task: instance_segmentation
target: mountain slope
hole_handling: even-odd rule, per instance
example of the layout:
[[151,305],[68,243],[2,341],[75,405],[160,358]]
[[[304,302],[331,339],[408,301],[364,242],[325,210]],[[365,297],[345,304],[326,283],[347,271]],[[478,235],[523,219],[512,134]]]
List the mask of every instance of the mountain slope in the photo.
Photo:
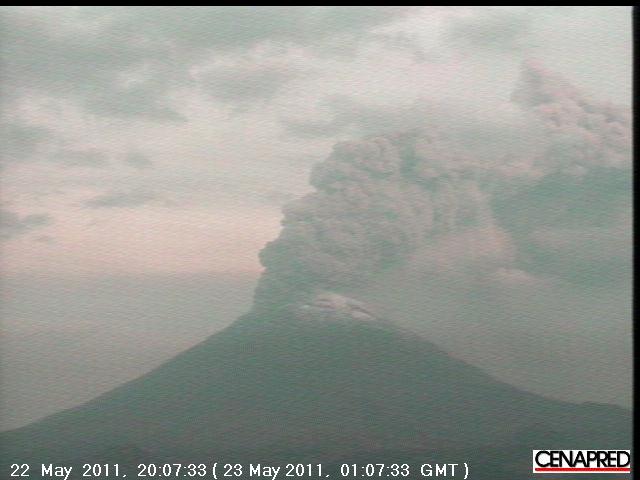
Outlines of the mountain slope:
[[522,444],[517,460],[530,461],[530,441],[538,448],[629,448],[630,421],[628,412],[616,407],[562,403],[531,394],[497,381],[476,368],[448,356],[431,343],[382,323],[335,317],[320,322],[316,316],[306,317],[287,311],[248,316],[148,374],[79,407],[52,416],[24,428],[1,435],[5,462],[86,461],[91,458],[123,462],[122,457],[131,457],[132,464],[144,458],[184,461],[223,455],[239,455],[252,461],[254,456],[271,459],[286,455],[332,462],[371,452],[368,462],[377,462],[391,451],[404,456],[413,452],[438,452],[442,457],[458,451],[468,456],[482,448],[493,449]]

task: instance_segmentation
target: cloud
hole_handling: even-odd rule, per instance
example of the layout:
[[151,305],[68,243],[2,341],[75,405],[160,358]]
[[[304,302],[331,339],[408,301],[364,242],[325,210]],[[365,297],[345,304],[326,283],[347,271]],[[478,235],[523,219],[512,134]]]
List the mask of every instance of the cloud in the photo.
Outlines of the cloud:
[[0,142],[2,145],[2,163],[18,163],[32,160],[40,147],[48,140],[52,137],[51,131],[45,127],[17,122],[3,122],[0,128]]
[[428,105],[424,102],[417,101],[408,105],[401,105],[389,106],[363,103],[345,95],[335,95],[325,98],[319,106],[329,110],[329,118],[324,120],[316,119],[290,117],[281,119],[281,123],[284,127],[287,134],[299,138],[328,138],[343,134],[364,135],[380,134],[391,131],[403,131],[415,128],[424,127],[430,118]]
[[539,126],[526,119],[514,108],[506,108],[503,104],[488,117],[484,109],[486,104],[476,105],[470,103],[467,97],[444,102],[434,98],[418,98],[410,102],[389,104],[378,103],[376,96],[371,100],[364,101],[359,98],[342,95],[332,95],[321,101],[315,110],[325,110],[327,114],[322,117],[303,117],[293,116],[280,118],[280,122],[286,135],[292,139],[350,138],[375,135],[383,135],[390,132],[427,131],[439,131],[444,129],[451,140],[459,143],[489,158],[503,155],[507,152],[529,150],[531,144],[538,140],[525,137],[539,130]]
[[[314,51],[344,50],[344,45],[356,45],[366,40],[371,31],[401,18],[410,10],[398,7],[182,7],[146,7],[36,8],[4,7],[1,13],[3,40],[0,50],[3,66],[0,76],[3,86],[3,99],[7,104],[34,90],[54,97],[72,100],[88,111],[98,115],[130,117],[156,121],[179,121],[184,120],[171,101],[171,92],[192,82],[190,69],[213,56],[241,50],[246,51],[267,43],[289,46],[294,45]],[[222,96],[239,96],[224,78],[218,86]],[[273,80],[262,85],[267,93],[273,88]]]
[[279,190],[269,190],[262,193],[256,192],[261,204],[281,206],[296,199],[295,195]]
[[11,211],[3,209],[0,212],[0,239],[4,241],[9,240],[17,236],[23,235],[40,228],[50,225],[53,221],[51,216],[47,214],[30,214],[21,216]]
[[561,77],[551,72],[537,61],[527,61],[524,66],[520,84],[513,94],[514,101],[531,110],[533,114],[542,120],[553,138],[549,147],[544,153],[539,162],[542,168],[545,161],[549,163],[551,168],[561,167],[565,172],[572,172],[578,175],[586,169],[597,166],[626,168],[630,166],[631,125],[631,116],[628,108],[611,104],[594,101],[574,87]]
[[92,209],[111,208],[133,208],[145,205],[154,200],[157,199],[157,195],[151,192],[145,191],[112,191],[94,197],[84,202],[84,206]]
[[512,98],[544,123],[546,134],[539,153],[529,159],[530,169],[538,179],[508,196],[496,196],[493,210],[500,223],[510,231],[521,252],[520,267],[539,274],[559,276],[570,282],[588,285],[617,284],[628,281],[630,261],[631,210],[631,122],[629,109],[593,100],[537,62],[526,62],[521,80]]
[[202,88],[213,98],[224,102],[242,106],[246,106],[270,100],[283,90],[286,84],[297,76],[295,72],[290,69],[273,66],[261,66],[259,67],[242,67],[220,68],[207,74],[201,81]]
[[54,244],[56,243],[55,238],[52,237],[48,235],[38,235],[34,240],[40,243],[47,244]]
[[2,163],[7,165],[27,162],[48,161],[66,167],[79,167],[100,168],[109,166],[108,155],[96,148],[58,148],[57,145],[66,143],[61,135],[48,128],[19,121],[4,121],[0,129],[0,142],[2,142]]
[[[602,263],[611,266],[606,278],[625,278],[624,264],[629,262],[626,253],[616,259],[597,257],[604,244],[600,241],[583,242],[584,253],[562,263],[552,260],[558,256],[541,248],[539,229],[572,228],[576,238],[607,238],[600,228],[610,229],[605,216],[614,215],[618,220],[614,236],[629,228],[630,122],[625,109],[591,101],[535,63],[526,63],[513,99],[526,110],[532,129],[518,132],[523,142],[513,142],[514,149],[492,158],[473,148],[473,143],[458,140],[458,133],[446,122],[399,134],[375,134],[362,140],[337,143],[328,159],[315,166],[310,179],[315,192],[285,206],[282,235],[265,247],[259,256],[266,270],[255,293],[258,306],[283,304],[317,289],[344,291],[355,289],[383,271],[416,262],[418,253],[427,270],[434,274],[451,269],[459,274],[492,278],[549,276],[571,282],[585,278],[584,272],[577,276],[576,268],[602,276]],[[333,127],[356,123],[358,118],[375,117],[374,110],[361,109],[347,102],[335,102]],[[557,154],[569,134],[573,147]],[[518,143],[530,143],[536,148],[519,150]]]
[[128,153],[123,160],[125,164],[138,169],[145,169],[153,167],[153,162],[144,154],[140,152],[134,151]]
[[55,153],[51,158],[52,161],[67,167],[77,167],[100,168],[107,166],[109,162],[106,154],[96,149],[90,149],[78,150],[73,149],[69,150],[62,150]]
[[446,44],[462,49],[483,49],[512,54],[530,46],[528,38],[536,13],[530,9],[522,8],[506,10],[486,8],[475,10],[471,15],[453,18],[445,35]]
[[434,58],[433,54],[427,52],[416,35],[412,35],[405,32],[394,32],[392,33],[377,33],[371,35],[372,40],[379,42],[380,46],[396,52],[403,51],[409,53],[418,64]]
[[357,38],[374,28],[394,22],[410,11],[407,7],[273,7],[233,6],[229,7],[162,7],[158,8],[142,7],[123,9],[86,9],[81,12],[85,19],[100,19],[108,16],[111,30],[125,36],[136,34],[148,41],[156,41],[170,38],[180,49],[205,50],[213,48],[224,51],[246,48],[268,41],[277,41],[306,46],[321,46],[326,39],[342,35]]
[[[99,92],[93,92],[85,100],[84,106],[88,112],[99,115],[127,118],[141,118],[154,121],[185,122],[185,117],[178,113],[166,100],[168,93],[167,89],[154,84],[150,79],[138,85],[122,87],[115,86],[109,89],[105,89]],[[158,71],[153,75],[163,75],[163,71]]]
[[291,295],[298,296],[316,288],[328,289],[345,288],[362,282],[378,271],[402,261],[438,232],[443,233],[458,225],[472,226],[491,222],[485,215],[486,200],[478,188],[472,173],[476,167],[471,159],[437,135],[408,134],[392,136],[377,136],[366,140],[346,142],[336,145],[331,156],[314,168],[310,182],[318,191],[284,207],[283,234],[261,252],[260,257],[266,271],[258,287],[256,300],[277,303]]

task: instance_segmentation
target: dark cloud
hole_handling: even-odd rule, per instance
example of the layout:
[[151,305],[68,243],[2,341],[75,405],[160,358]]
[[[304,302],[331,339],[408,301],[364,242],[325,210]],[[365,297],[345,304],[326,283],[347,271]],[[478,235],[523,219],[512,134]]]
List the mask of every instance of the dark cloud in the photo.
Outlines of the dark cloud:
[[28,233],[32,231],[51,224],[53,220],[51,216],[47,214],[32,214],[21,216],[11,211],[3,209],[0,212],[0,239],[4,241]]
[[[6,7],[0,12],[3,40],[0,50],[2,65],[0,76],[3,86],[3,100],[7,102],[33,90],[59,97],[72,99],[94,114],[174,121],[183,119],[170,102],[170,92],[177,87],[183,87],[193,82],[188,68],[215,54],[249,49],[264,43],[301,46],[320,51],[334,48],[333,41],[343,45],[356,45],[365,40],[371,30],[401,18],[408,10],[398,7],[226,7],[144,7],[38,8]],[[239,96],[224,80],[218,87],[222,96]],[[271,86],[261,86],[268,93]]]
[[140,152],[129,152],[125,157],[123,161],[128,165],[140,169],[145,169],[153,167],[153,162],[144,154]]
[[484,170],[483,166],[439,134],[410,133],[406,134],[374,136],[365,140],[344,142],[335,146],[332,155],[314,168],[310,182],[317,190],[302,199],[285,206],[282,235],[264,248],[260,256],[266,271],[258,287],[256,298],[258,305],[282,302],[283,298],[302,295],[317,289],[345,289],[364,282],[380,270],[404,260],[430,237],[462,225],[471,226],[490,221],[486,214],[487,202],[474,177]]
[[268,66],[263,67],[243,67],[221,68],[213,72],[208,73],[201,81],[201,85],[208,94],[217,100],[246,107],[253,104],[271,99],[283,90],[287,83],[296,77],[297,73],[290,69]]
[[132,208],[141,206],[149,203],[157,198],[157,195],[151,192],[143,191],[112,191],[94,197],[84,202],[85,207],[96,209],[105,208]]
[[[152,81],[145,81],[135,86],[120,87],[116,86],[112,88],[93,93],[85,99],[84,105],[88,112],[100,115],[128,118],[142,118],[154,121],[183,122],[187,119],[174,110],[166,101],[168,89],[156,84]],[[162,70],[158,70],[153,75],[163,76]]]
[[515,10],[488,9],[486,7],[467,17],[457,17],[453,19],[445,36],[446,43],[463,49],[484,49],[510,53],[518,52],[527,46],[527,38],[536,14],[529,9],[522,8]]
[[107,155],[103,152],[96,149],[88,149],[84,150],[63,150],[59,151],[52,156],[51,160],[64,166],[69,167],[77,167],[100,168],[106,167],[109,163]]
[[141,38],[152,43],[169,39],[182,50],[233,50],[250,47],[268,41],[277,41],[305,46],[314,46],[320,48],[326,39],[342,35],[357,39],[374,28],[388,24],[405,15],[410,10],[405,7],[283,7],[228,6],[224,7],[135,7],[124,9],[105,8],[101,9],[92,8],[81,11],[81,19],[89,20],[99,18],[110,20],[109,30],[127,38]]
[[14,122],[5,122],[0,125],[0,142],[2,145],[2,163],[24,162],[32,160],[40,147],[52,137],[52,133],[49,129],[40,126]]

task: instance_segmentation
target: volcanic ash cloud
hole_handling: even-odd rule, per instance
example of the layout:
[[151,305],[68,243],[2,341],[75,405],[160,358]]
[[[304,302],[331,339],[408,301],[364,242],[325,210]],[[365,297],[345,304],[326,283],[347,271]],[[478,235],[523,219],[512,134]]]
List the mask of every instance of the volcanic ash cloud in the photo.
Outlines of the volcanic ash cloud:
[[[526,276],[513,265],[518,256],[511,238],[511,224],[495,213],[508,207],[509,199],[553,177],[566,177],[577,183],[596,169],[628,173],[630,165],[630,116],[627,109],[591,101],[571,86],[536,63],[530,62],[524,66],[521,80],[512,98],[540,132],[535,153],[521,157],[517,151],[505,152],[504,156],[487,161],[486,157],[465,149],[464,143],[450,141],[446,129],[383,135],[337,144],[328,158],[314,168],[311,177],[314,192],[286,206],[281,235],[265,247],[259,256],[266,270],[256,290],[255,306],[259,309],[295,303],[318,291],[350,291],[366,283],[371,276],[415,259],[416,255],[434,246],[455,254],[461,263],[468,257],[465,251],[456,252],[456,245],[465,245],[464,238],[471,232],[485,232],[489,238],[500,240],[501,252],[490,252],[492,274],[513,270]],[[472,259],[478,265],[477,253]]]

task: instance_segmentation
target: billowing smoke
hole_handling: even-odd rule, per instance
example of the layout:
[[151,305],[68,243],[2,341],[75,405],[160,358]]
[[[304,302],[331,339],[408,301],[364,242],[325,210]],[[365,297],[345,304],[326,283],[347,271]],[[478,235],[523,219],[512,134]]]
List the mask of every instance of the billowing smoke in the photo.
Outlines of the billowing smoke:
[[486,168],[474,162],[472,157],[451,147],[450,143],[439,136],[412,133],[382,136],[338,144],[329,158],[314,169],[310,181],[317,191],[285,207],[282,234],[261,252],[261,259],[266,269],[257,292],[257,303],[290,301],[317,288],[339,290],[364,283],[373,274],[402,262],[413,252],[435,235],[452,230],[461,225],[471,225],[490,221],[486,194],[479,188],[479,179],[486,175]]
[[[328,159],[316,166],[311,175],[311,183],[316,191],[285,207],[282,234],[261,252],[260,258],[266,269],[256,292],[256,307],[261,308],[293,303],[317,290],[351,292],[368,283],[375,275],[406,265],[421,265],[429,273],[452,267],[513,280],[545,275],[544,259],[538,262],[531,260],[541,239],[555,238],[553,229],[561,223],[570,242],[571,234],[565,228],[604,228],[600,220],[589,226],[579,215],[560,214],[591,198],[601,196],[610,208],[602,215],[620,215],[619,200],[628,197],[628,191],[604,192],[593,184],[593,175],[615,182],[629,177],[630,155],[630,114],[623,108],[590,101],[571,86],[534,62],[524,64],[521,80],[513,96],[514,101],[523,107],[523,115],[531,116],[532,131],[523,132],[523,142],[531,143],[535,131],[536,148],[533,154],[511,151],[490,160],[448,137],[446,129],[383,135],[337,144]],[[599,232],[589,231],[590,238]]]
[[544,169],[545,175],[559,170],[564,173],[583,174],[594,167],[628,168],[630,160],[631,132],[630,126],[631,114],[629,109],[608,103],[600,103],[590,99],[560,77],[554,74],[538,63],[530,61],[525,65],[520,84],[513,94],[513,100],[529,109],[543,121],[552,140],[544,154],[538,161],[538,166]]

